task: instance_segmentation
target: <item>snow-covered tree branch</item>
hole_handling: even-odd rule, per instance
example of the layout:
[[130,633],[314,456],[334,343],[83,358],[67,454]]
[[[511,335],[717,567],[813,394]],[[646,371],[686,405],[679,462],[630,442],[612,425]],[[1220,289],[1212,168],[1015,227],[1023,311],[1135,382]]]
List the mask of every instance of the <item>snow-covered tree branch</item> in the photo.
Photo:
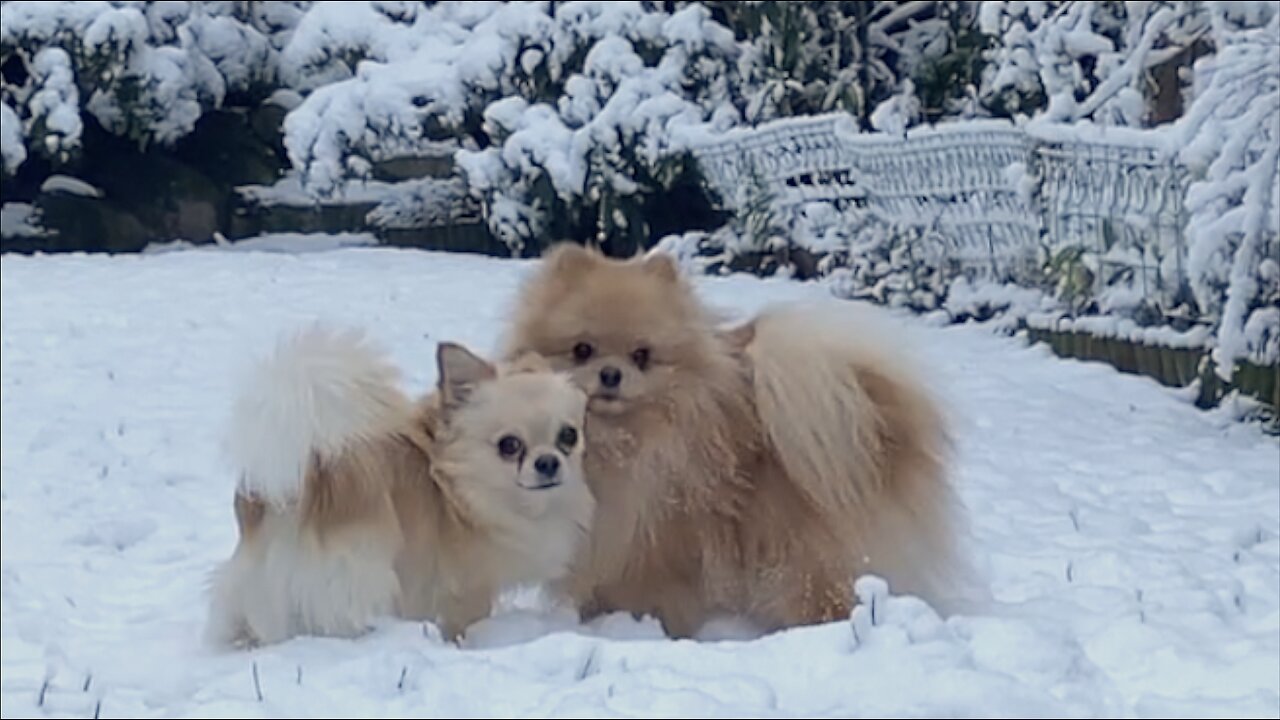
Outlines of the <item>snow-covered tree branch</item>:
[[1196,177],[1187,194],[1189,265],[1190,283],[1202,310],[1221,317],[1216,356],[1219,371],[1229,378],[1236,359],[1253,358],[1274,362],[1280,358],[1280,87],[1280,13],[1274,13],[1263,27],[1239,27],[1227,2],[1213,7],[1213,34],[1218,53],[1199,62],[1196,67],[1197,99],[1180,127],[1181,157]]
[[1207,32],[1207,21],[1202,2],[1068,2],[982,2],[978,23],[983,32],[1000,39],[991,51],[981,94],[986,104],[1003,114],[1043,112],[1045,118],[1066,123],[1088,118],[1103,124],[1141,126],[1146,118],[1150,69],[1187,50]]

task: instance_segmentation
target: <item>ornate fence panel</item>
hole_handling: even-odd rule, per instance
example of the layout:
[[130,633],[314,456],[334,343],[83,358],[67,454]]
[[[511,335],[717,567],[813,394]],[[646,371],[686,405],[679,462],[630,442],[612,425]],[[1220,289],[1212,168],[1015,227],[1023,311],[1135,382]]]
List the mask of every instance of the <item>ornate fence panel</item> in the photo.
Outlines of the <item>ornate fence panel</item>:
[[1187,220],[1183,207],[1188,173],[1157,141],[1156,135],[1132,130],[1118,137],[1081,139],[1049,128],[1032,131],[1041,137],[1037,145],[1042,221],[1054,249],[1079,247],[1098,269],[1093,293],[1106,305],[1109,292],[1118,295],[1111,301],[1122,302],[1123,293],[1139,295],[1162,307],[1170,307],[1185,288],[1184,264],[1186,253],[1183,232]]
[[731,132],[719,140],[699,146],[695,152],[709,181],[730,207],[754,172],[765,178],[779,214],[792,217],[807,203],[826,200],[845,212],[851,208],[896,225],[932,228],[945,246],[942,251],[964,274],[995,278],[1020,278],[1033,266],[1041,225],[1010,168],[1027,167],[1035,160],[1031,138],[1008,123],[977,122],[894,137],[878,134],[859,134],[847,116],[827,115],[776,122],[756,129]]
[[943,243],[942,253],[962,274],[1005,281],[1040,282],[1045,254],[1078,245],[1095,268],[1093,295],[1101,295],[1119,279],[1126,294],[1139,293],[1165,306],[1182,285],[1185,171],[1155,142],[1156,134],[1136,131],[1084,138],[1069,128],[1038,125],[1031,132],[1002,121],[976,121],[913,131],[904,136],[859,133],[848,116],[836,114],[778,121],[757,128],[734,131],[694,147],[705,176],[731,210],[754,176],[766,182],[776,212],[785,219],[795,218],[809,202],[830,202],[843,212],[865,213],[893,224],[928,228]]

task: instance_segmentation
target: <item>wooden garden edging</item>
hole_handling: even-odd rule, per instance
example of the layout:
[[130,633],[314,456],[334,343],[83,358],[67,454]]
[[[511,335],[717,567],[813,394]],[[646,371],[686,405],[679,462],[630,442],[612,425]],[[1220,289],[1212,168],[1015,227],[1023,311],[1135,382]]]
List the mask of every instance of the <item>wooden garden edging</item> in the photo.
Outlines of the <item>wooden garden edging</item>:
[[1213,407],[1230,391],[1237,390],[1254,398],[1269,406],[1273,413],[1280,414],[1280,364],[1264,365],[1243,361],[1237,364],[1230,383],[1224,381],[1217,375],[1208,349],[1203,347],[1165,347],[1138,342],[1123,338],[1096,336],[1086,332],[1055,330],[1028,326],[1026,330],[1031,341],[1045,343],[1060,357],[1106,362],[1122,372],[1148,376],[1169,387],[1187,387],[1197,379],[1201,380],[1197,402],[1200,407]]

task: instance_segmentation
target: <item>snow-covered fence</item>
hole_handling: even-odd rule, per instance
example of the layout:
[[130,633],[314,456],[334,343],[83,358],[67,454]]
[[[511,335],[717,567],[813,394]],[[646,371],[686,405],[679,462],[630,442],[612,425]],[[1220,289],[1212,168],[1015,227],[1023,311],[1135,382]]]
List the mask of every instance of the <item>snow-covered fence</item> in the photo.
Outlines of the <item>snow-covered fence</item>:
[[[1075,318],[1076,331],[1148,342],[1148,330],[1159,330],[1156,345],[1193,343],[1200,352],[1209,351],[1215,372],[1228,382],[1236,371],[1267,376],[1257,395],[1275,397],[1275,365],[1280,356],[1280,230],[1280,182],[1274,126],[1280,102],[1275,92],[1249,105],[1239,133],[1229,143],[1211,126],[1175,125],[1149,130],[1033,121],[1023,125],[984,120],[898,134],[858,134],[847,117],[836,115],[782,121],[689,142],[708,183],[735,218],[740,237],[726,240],[726,255],[786,257],[817,256],[805,261],[832,273],[837,293],[928,311],[943,305],[962,316],[1016,305],[1015,317],[1056,327],[1064,314]],[[964,279],[1020,284],[1021,291]],[[1265,80],[1274,88],[1280,77],[1273,67]]]
[[1094,277],[1093,287],[1083,288],[1104,310],[1130,308],[1140,298],[1150,307],[1173,308],[1188,285],[1185,265],[1187,250],[1184,235],[1186,223],[1185,202],[1188,174],[1167,146],[1165,133],[1113,128],[1105,135],[1088,126],[1077,128],[1035,123],[1029,131],[1036,141],[1039,216],[1051,252],[1078,249],[1081,261]]
[[1079,289],[1108,307],[1131,306],[1135,300],[1150,300],[1154,306],[1170,308],[1180,288],[1185,288],[1184,200],[1187,174],[1157,134],[1131,130],[1089,134],[1063,126],[1036,124],[1029,130],[1001,121],[977,121],[895,135],[859,133],[847,116],[833,115],[781,121],[694,144],[694,152],[711,187],[730,211],[738,209],[745,192],[761,178],[781,225],[790,226],[815,202],[832,204],[843,214],[863,215],[897,227],[924,229],[937,243],[943,266],[962,276],[1023,283],[1045,281],[1043,265],[1065,249],[1078,250],[1074,262],[1086,269],[1091,287]]
[[903,136],[860,134],[849,116],[833,115],[774,122],[756,129],[733,131],[711,142],[694,143],[694,152],[709,183],[731,210],[757,177],[764,179],[776,213],[787,222],[815,202],[831,202],[843,213],[864,214],[894,226],[928,228],[942,244],[941,254],[968,277],[1023,279],[1034,266],[1041,225],[1020,182],[1018,168],[1027,168],[1033,161],[1034,144],[1027,134],[1007,123],[991,121],[959,124],[944,129],[915,131]]

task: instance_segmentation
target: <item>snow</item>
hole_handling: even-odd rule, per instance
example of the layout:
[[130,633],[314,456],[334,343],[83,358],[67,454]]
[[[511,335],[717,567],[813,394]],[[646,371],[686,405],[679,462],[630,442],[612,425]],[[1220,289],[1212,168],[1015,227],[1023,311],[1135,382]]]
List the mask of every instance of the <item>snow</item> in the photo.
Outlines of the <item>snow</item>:
[[[411,28],[420,26],[415,23],[405,24],[380,11],[376,3],[354,2],[350,3],[318,3],[302,17],[282,55],[283,75],[292,87],[305,91],[350,75],[354,69],[339,60],[346,53],[372,52],[379,59],[397,55],[413,42]],[[410,5],[404,19],[415,20],[413,9]]]
[[[513,595],[498,615],[473,627],[464,648],[443,644],[433,627],[390,621],[358,641],[306,638],[246,653],[216,653],[200,646],[207,574],[234,547],[233,475],[218,451],[238,367],[273,346],[279,335],[319,319],[363,327],[405,370],[409,390],[432,384],[434,343],[447,338],[491,351],[527,262],[365,247],[294,255],[214,249],[127,256],[0,257],[0,546],[0,715],[16,716],[187,717],[501,716],[1154,717],[1201,715],[1276,717],[1280,709],[1280,451],[1257,427],[1197,410],[1179,393],[1099,364],[1063,360],[978,324],[938,327],[904,314],[897,324],[912,342],[952,416],[958,443],[954,477],[972,517],[972,542],[995,599],[989,608],[949,618],[866,577],[856,586],[864,603],[851,620],[757,637],[731,618],[706,629],[704,642],[667,640],[654,622],[612,615],[585,626],[531,594]],[[826,295],[825,285],[735,277],[698,280],[708,299],[740,316],[770,301]]]
[[870,116],[870,121],[874,129],[883,133],[900,136],[906,133],[907,128],[917,123],[920,115],[920,101],[915,97],[914,84],[909,78],[903,81],[901,90],[889,99],[879,104]]
[[[1155,347],[1186,349],[1203,349],[1211,343],[1211,332],[1205,325],[1198,325],[1184,331],[1179,331],[1169,326],[1158,326],[1144,327],[1127,318],[1111,316],[1086,316],[1073,318],[1064,316],[1062,312],[1034,311],[1024,314],[1028,327],[1066,332],[1074,331],[1085,332],[1096,338],[1116,338]],[[1018,294],[1031,292],[1018,289]]]
[[21,237],[37,237],[45,235],[49,232],[40,226],[38,210],[32,204],[19,202],[7,202],[0,206],[0,238]]
[[1085,121],[1077,121],[1073,123],[1062,123],[1040,118],[1026,122],[1023,126],[1029,136],[1046,143],[1086,143],[1149,150],[1158,158],[1167,158],[1175,155],[1178,149],[1177,135],[1168,128],[1134,128],[1130,127],[1101,125]]
[[[479,208],[460,178],[441,179],[426,177],[397,182],[351,179],[342,182],[324,202],[332,204],[375,204],[365,218],[374,228],[418,228],[450,224],[464,218],[479,216]],[[269,207],[280,206],[309,207],[317,205],[321,200],[304,190],[299,174],[289,173],[272,185],[246,185],[237,187],[236,191],[244,201]]]
[[113,9],[108,2],[87,1],[83,2],[63,2],[55,4],[36,2],[6,2],[0,10],[0,39],[6,44],[19,44],[21,39],[32,39],[46,41],[55,39],[59,33],[72,27],[80,34],[99,17],[109,14]]
[[480,210],[460,178],[447,179],[425,178],[407,181],[393,185],[394,190],[380,198],[379,205],[368,213],[367,219],[376,228],[402,228],[409,229],[448,225],[467,218],[479,218]]
[[39,51],[33,60],[32,71],[40,89],[33,94],[29,102],[29,109],[33,118],[40,118],[48,131],[43,140],[47,154],[56,157],[79,144],[82,125],[79,114],[79,97],[69,56],[62,48],[50,47]]
[[1041,290],[1022,287],[1011,283],[999,284],[988,282],[972,282],[960,276],[948,288],[944,308],[954,317],[982,317],[998,310],[1001,315],[1001,322],[1015,327],[1018,321],[1052,309],[1056,303]]
[[[269,233],[230,243],[215,235],[219,249],[229,251],[249,251],[267,253],[284,253],[288,254],[329,251],[342,248],[378,245],[378,240],[374,235],[367,233]],[[189,250],[197,247],[195,244],[182,240],[149,244],[143,251],[152,254]]]
[[0,170],[8,174],[15,173],[28,156],[23,142],[23,130],[21,120],[7,102],[0,102]]
[[272,54],[267,38],[234,18],[226,16],[197,16],[198,19],[178,31],[185,42],[194,46],[191,53],[192,59],[207,58],[216,70],[214,84],[235,87],[248,87],[265,72],[270,76],[270,70],[263,69],[272,67]]
[[100,198],[104,196],[103,191],[84,181],[70,176],[54,174],[46,178],[40,187],[41,192],[50,193],[64,193],[83,197]]

